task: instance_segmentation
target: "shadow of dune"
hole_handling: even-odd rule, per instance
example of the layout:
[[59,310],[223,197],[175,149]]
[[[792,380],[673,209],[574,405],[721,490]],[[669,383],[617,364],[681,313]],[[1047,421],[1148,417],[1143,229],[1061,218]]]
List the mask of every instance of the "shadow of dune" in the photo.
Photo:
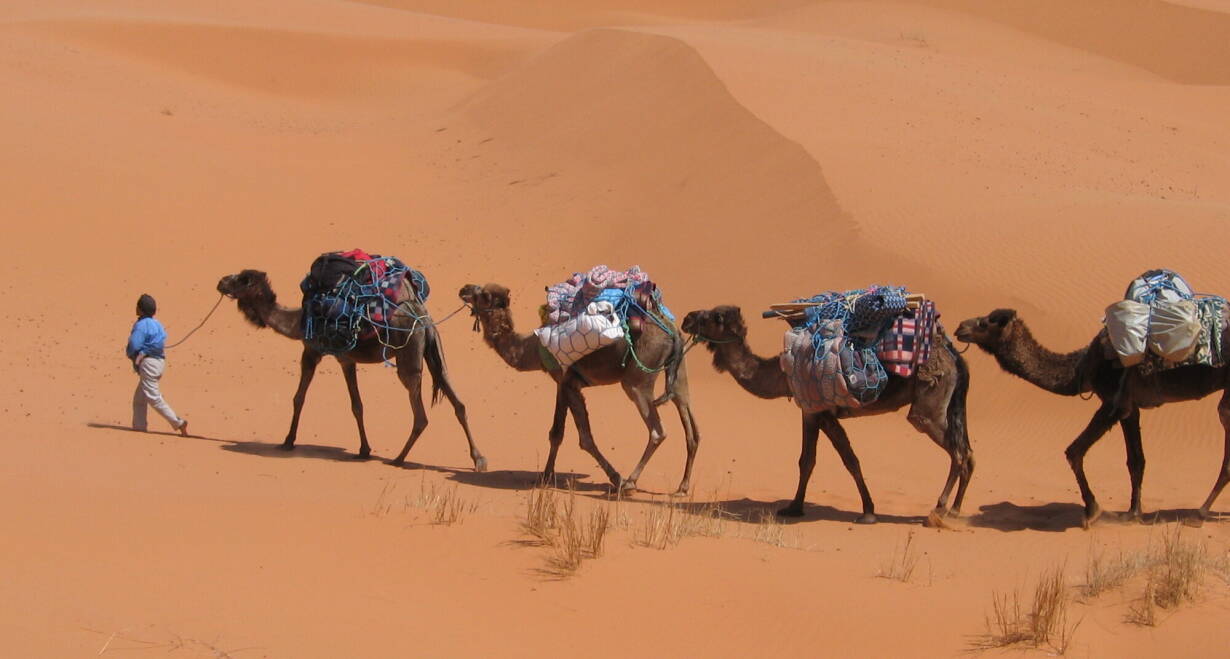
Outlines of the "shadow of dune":
[[988,528],[1007,532],[1014,531],[1031,530],[1053,532],[1061,532],[1071,528],[1078,528],[1082,526],[1083,518],[1083,508],[1080,504],[1055,502],[1034,506],[1021,506],[1007,501],[994,504],[980,506],[979,512],[967,518],[971,527]]

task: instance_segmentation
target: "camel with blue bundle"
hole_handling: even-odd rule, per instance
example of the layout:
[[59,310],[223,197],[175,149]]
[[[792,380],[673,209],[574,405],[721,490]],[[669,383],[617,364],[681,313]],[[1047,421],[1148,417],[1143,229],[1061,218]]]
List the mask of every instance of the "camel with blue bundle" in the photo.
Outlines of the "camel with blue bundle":
[[[566,417],[571,413],[578,431],[581,447],[593,456],[613,486],[625,492],[635,490],[643,470],[666,436],[657,408],[668,400],[675,404],[682,426],[686,450],[685,472],[675,493],[684,494],[690,490],[693,466],[699,443],[699,432],[691,409],[682,338],[657,286],[638,267],[622,273],[599,266],[586,273],[577,273],[569,280],[548,288],[547,303],[539,307],[540,328],[528,334],[518,334],[513,324],[510,289],[498,284],[466,285],[459,292],[460,299],[472,308],[476,329],[506,363],[519,371],[544,371],[557,383],[555,407],[548,438],[550,447],[541,482],[554,483],[556,459],[562,442]],[[636,467],[623,479],[603,455],[595,442],[582,388],[618,383],[633,403],[649,432],[648,442]],[[659,375],[665,373],[665,393],[655,398],[654,391]]]
[[463,405],[449,379],[440,337],[425,304],[429,291],[425,276],[393,257],[383,257],[356,250],[324,254],[315,261],[301,285],[303,305],[297,309],[280,306],[265,272],[249,269],[220,279],[217,291],[236,300],[238,307],[248,321],[259,328],[271,327],[277,334],[303,342],[299,382],[294,398],[291,424],[281,448],[291,450],[295,445],[303,405],[317,366],[325,356],[334,356],[341,365],[360,439],[359,459],[369,458],[371,451],[364,425],[363,405],[357,383],[357,363],[395,363],[398,377],[408,392],[414,421],[408,439],[393,463],[401,464],[428,424],[421,389],[424,363],[432,376],[432,404],[443,395],[450,401],[467,440],[470,456],[476,471],[486,471],[486,463],[473,438]]
[[1084,504],[1083,524],[1087,529],[1104,514],[1086,478],[1083,461],[1088,450],[1117,423],[1124,435],[1131,488],[1130,506],[1123,517],[1132,520],[1142,520],[1141,493],[1145,464],[1139,412],[1169,403],[1201,399],[1221,391],[1218,414],[1225,431],[1223,457],[1213,488],[1196,513],[1201,521],[1212,516],[1211,507],[1230,480],[1230,370],[1224,352],[1230,337],[1230,310],[1224,297],[1198,294],[1172,270],[1149,270],[1132,281],[1122,299],[1106,308],[1105,325],[1086,346],[1067,353],[1054,353],[1040,344],[1014,309],[996,309],[987,315],[964,320],[955,333],[958,340],[974,344],[994,357],[1002,369],[1052,393],[1068,396],[1096,396],[1101,403],[1086,427],[1064,451],[1074,475]]
[[[959,514],[975,465],[966,422],[966,398],[969,386],[969,370],[940,325],[934,303],[897,287],[873,287],[861,290],[833,292],[774,306],[762,316],[787,320],[783,351],[774,357],[757,356],[746,343],[747,328],[739,307],[729,305],[691,312],[683,319],[682,330],[712,353],[715,370],[729,373],[742,388],[763,399],[791,398],[802,411],[802,446],[799,462],[799,480],[794,499],[777,514],[802,517],[808,484],[815,464],[818,436],[823,431],[855,482],[863,507],[855,522],[876,523],[875,507],[858,460],[840,419],[885,414],[908,406],[907,420],[947,453],[950,463],[946,480],[929,522],[942,525],[941,517]],[[951,507],[947,503],[955,485],[957,490]]]

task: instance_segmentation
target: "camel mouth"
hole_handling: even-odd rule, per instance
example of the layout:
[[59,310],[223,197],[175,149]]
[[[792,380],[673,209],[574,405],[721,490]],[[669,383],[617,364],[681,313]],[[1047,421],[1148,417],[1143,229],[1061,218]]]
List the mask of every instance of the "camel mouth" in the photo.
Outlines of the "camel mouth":
[[462,302],[468,305],[473,305],[478,292],[482,289],[476,285],[470,284],[462,287],[459,291],[458,296]]
[[680,330],[688,334],[697,334],[697,326],[704,312],[698,311],[692,311],[686,315],[680,325]]
[[227,275],[220,279],[216,287],[217,291],[225,296],[233,298],[234,296],[231,287],[234,277],[234,275]]

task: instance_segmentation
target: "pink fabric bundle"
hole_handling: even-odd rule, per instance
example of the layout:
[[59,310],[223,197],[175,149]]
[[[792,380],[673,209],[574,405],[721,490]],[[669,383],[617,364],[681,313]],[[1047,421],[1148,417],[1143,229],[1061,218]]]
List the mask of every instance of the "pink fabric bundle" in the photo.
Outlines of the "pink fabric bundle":
[[604,265],[596,265],[588,273],[575,273],[570,279],[547,288],[548,319],[552,323],[559,323],[567,321],[586,308],[589,302],[603,290],[609,288],[626,288],[631,284],[643,283],[649,280],[648,275],[637,266],[633,266],[626,271],[615,271]]

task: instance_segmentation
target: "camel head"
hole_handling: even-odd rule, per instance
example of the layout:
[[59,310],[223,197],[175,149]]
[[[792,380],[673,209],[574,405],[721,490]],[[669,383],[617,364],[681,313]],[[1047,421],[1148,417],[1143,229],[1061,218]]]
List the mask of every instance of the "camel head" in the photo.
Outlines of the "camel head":
[[1000,345],[1006,328],[1017,318],[1017,312],[1012,309],[998,309],[993,311],[989,315],[968,319],[962,322],[954,333],[957,340],[968,343],[973,343],[986,350],[992,351]]
[[237,300],[241,309],[248,320],[258,327],[266,327],[262,312],[272,308],[276,303],[276,296],[271,287],[266,273],[258,270],[246,269],[238,273],[222,277],[217,284],[217,290],[222,294]]
[[462,287],[459,292],[459,297],[465,304],[470,305],[473,311],[477,313],[494,309],[508,309],[510,302],[510,289],[498,284],[490,283],[483,286],[471,284]]
[[722,305],[709,310],[699,310],[688,313],[683,320],[681,326],[682,331],[692,335],[698,340],[709,342],[731,342],[744,339],[748,332],[739,307],[730,305]]

